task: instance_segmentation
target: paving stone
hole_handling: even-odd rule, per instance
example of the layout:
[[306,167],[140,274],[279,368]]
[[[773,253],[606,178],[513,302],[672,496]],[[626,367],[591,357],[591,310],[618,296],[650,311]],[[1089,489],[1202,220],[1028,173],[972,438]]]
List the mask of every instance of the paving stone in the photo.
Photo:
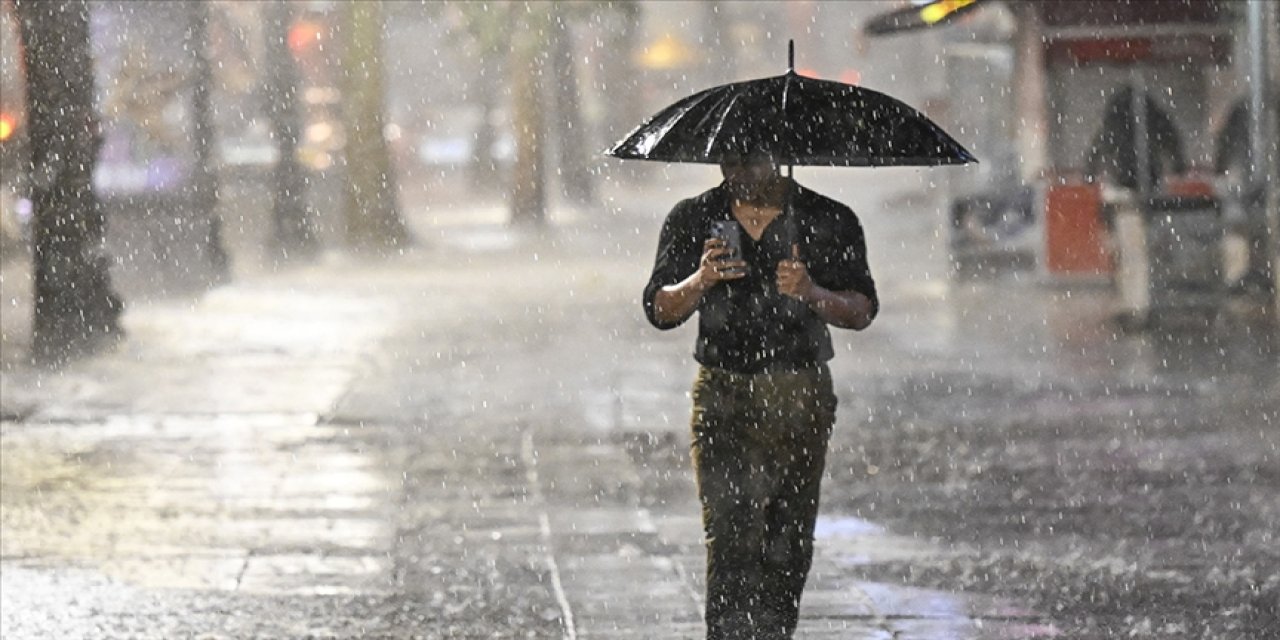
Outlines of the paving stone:
[[889,617],[920,618],[966,618],[973,617],[1024,618],[1037,618],[1038,614],[1011,601],[975,593],[960,593],[881,583],[861,582],[856,585],[869,599],[880,614]]
[[135,557],[113,557],[97,565],[104,574],[142,586],[159,588],[233,590],[237,588],[238,581],[247,559],[247,553],[241,552],[224,555],[202,555],[194,553],[190,548],[171,549],[169,554],[158,553],[151,549],[146,549],[147,555]]
[[[796,640],[897,640],[897,636],[882,624],[872,620],[838,618],[804,615],[797,627]],[[933,640],[952,640],[951,636],[937,636]]]
[[616,534],[626,534],[633,533],[651,535],[656,534],[656,528],[647,510],[627,507],[598,506],[590,508],[578,508],[572,509],[552,508],[549,515],[552,526],[555,531],[571,535]]
[[676,640],[702,640],[705,636],[705,628],[701,622],[660,622],[638,627],[615,625],[592,625],[578,630],[578,637],[584,640],[596,639],[605,640],[651,640],[656,638]]
[[643,629],[653,624],[698,620],[698,612],[687,586],[673,569],[669,561],[642,555],[628,556],[615,554],[593,555],[575,553],[560,557],[561,578],[567,599],[576,618],[584,629],[597,628],[612,630]]
[[833,590],[812,588],[812,584],[804,593],[801,600],[802,615],[806,618],[830,618],[834,619],[853,618],[872,618],[878,615],[873,603],[864,593],[856,589]]
[[893,637],[905,640],[932,640],[940,638],[955,638],[959,640],[1028,640],[1038,638],[1051,638],[1062,637],[1062,631],[1050,623],[1018,621],[988,620],[977,618],[928,618],[924,619],[895,619],[888,622],[896,635]]
[[248,559],[238,585],[240,591],[260,593],[301,593],[323,595],[386,592],[394,587],[389,575],[388,560],[375,556],[336,556],[289,554],[285,555],[256,555]]

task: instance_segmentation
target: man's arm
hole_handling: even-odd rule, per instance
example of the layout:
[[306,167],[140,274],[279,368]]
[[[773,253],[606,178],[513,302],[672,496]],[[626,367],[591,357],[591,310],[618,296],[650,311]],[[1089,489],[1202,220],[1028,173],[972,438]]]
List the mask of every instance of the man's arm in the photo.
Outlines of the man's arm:
[[709,287],[697,271],[681,282],[663,287],[656,292],[653,303],[656,318],[663,324],[679,324],[689,317],[697,307],[703,295]]
[[833,291],[817,284],[813,281],[804,262],[800,260],[798,245],[793,245],[792,258],[778,263],[777,272],[777,286],[779,292],[805,302],[824,322],[840,328],[862,330],[869,326],[878,312],[876,303],[870,296],[854,290]]
[[727,251],[722,240],[713,238],[706,241],[698,269],[692,274],[680,282],[660,288],[654,295],[653,301],[654,315],[663,324],[679,324],[689,317],[696,309],[703,295],[712,287],[720,281],[737,279],[745,276],[745,260],[729,261],[720,259]]
[[840,328],[863,330],[870,325],[876,314],[874,303],[868,296],[856,291],[831,291],[815,284],[804,300],[815,313],[827,323]]

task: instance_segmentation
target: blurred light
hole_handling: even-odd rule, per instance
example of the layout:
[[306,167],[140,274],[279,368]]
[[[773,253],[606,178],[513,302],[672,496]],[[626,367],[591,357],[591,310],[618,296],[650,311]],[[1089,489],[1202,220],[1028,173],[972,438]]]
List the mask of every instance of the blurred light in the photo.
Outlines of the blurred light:
[[16,119],[11,115],[7,113],[0,113],[0,141],[4,141],[9,139],[15,131],[17,126]]
[[397,124],[391,123],[384,126],[384,138],[389,141],[396,141],[400,139],[402,135],[402,128]]
[[304,93],[304,101],[309,104],[336,104],[340,98],[340,93],[335,87],[327,87],[313,86],[306,89]]
[[317,122],[310,125],[306,128],[305,137],[308,142],[317,144],[325,142],[329,140],[333,137],[334,131],[332,124],[325,122]]
[[298,54],[308,49],[315,43],[321,40],[323,28],[319,23],[308,20],[303,20],[294,24],[290,29],[287,38],[287,44],[293,53]]
[[994,0],[922,0],[914,3],[910,6],[894,10],[874,16],[863,25],[863,32],[873,36],[881,36],[934,27],[947,23],[978,8],[983,4]]
[[800,68],[795,71],[797,75],[816,79],[820,77],[817,70],[810,68]]
[[670,34],[667,34],[644,50],[640,56],[640,64],[646,68],[660,70],[675,69],[691,63],[696,57],[695,50],[681,40]]
[[330,168],[333,164],[333,158],[331,154],[322,150],[314,149],[299,149],[297,157],[301,164],[314,170],[322,171]]
[[861,80],[861,75],[859,71],[855,69],[847,69],[842,71],[839,77],[839,81],[846,84],[859,84]]
[[920,17],[926,24],[933,25],[945,19],[952,14],[975,2],[975,0],[939,0],[926,6],[920,10]]

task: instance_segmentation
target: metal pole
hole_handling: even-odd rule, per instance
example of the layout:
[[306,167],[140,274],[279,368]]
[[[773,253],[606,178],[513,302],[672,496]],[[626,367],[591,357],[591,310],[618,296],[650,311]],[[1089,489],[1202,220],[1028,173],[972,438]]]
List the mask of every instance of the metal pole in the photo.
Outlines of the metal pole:
[[1266,121],[1264,116],[1265,108],[1266,78],[1266,44],[1264,28],[1264,4],[1262,0],[1250,0],[1248,4],[1247,19],[1247,27],[1249,47],[1249,147],[1250,167],[1249,178],[1252,186],[1257,187],[1264,185],[1268,174],[1265,131]]
[[[1269,90],[1267,61],[1268,49],[1266,24],[1268,15],[1266,3],[1261,0],[1249,0],[1246,10],[1246,19],[1248,50],[1248,79],[1249,87],[1248,104],[1249,158],[1248,187],[1245,191],[1246,206],[1253,210],[1247,213],[1252,216],[1262,216],[1263,236],[1259,245],[1252,249],[1265,253],[1266,261],[1262,267],[1273,281],[1277,275],[1275,266],[1280,252],[1275,243],[1280,230],[1276,219],[1274,186],[1271,182],[1271,166],[1268,147],[1274,133],[1269,131],[1273,119],[1266,98]],[[1280,301],[1273,289],[1273,301]]]
[[1275,28],[1275,8],[1262,0],[1249,0],[1246,15],[1249,50],[1249,154],[1250,162],[1248,194],[1259,193],[1262,210],[1253,214],[1265,216],[1263,222],[1265,230],[1262,246],[1256,248],[1267,254],[1268,262],[1266,268],[1273,283],[1271,299],[1280,315],[1280,247],[1280,214],[1277,210],[1276,162],[1273,156],[1275,140],[1276,105],[1268,97],[1274,90],[1275,79],[1270,77],[1268,60],[1277,54],[1274,41],[1269,48],[1268,39],[1274,40],[1275,33],[1267,34]]
[[1267,79],[1269,96],[1266,101],[1266,116],[1264,120],[1271,129],[1265,139],[1271,143],[1270,175],[1266,192],[1266,204],[1272,247],[1271,256],[1273,287],[1276,317],[1280,319],[1280,141],[1280,47],[1280,10],[1275,3],[1268,2],[1264,16],[1267,27],[1262,31],[1268,35],[1269,43],[1266,54],[1266,67],[1270,73]]
[[1049,166],[1048,149],[1049,128],[1048,105],[1049,98],[1045,57],[1045,46],[1041,13],[1042,8],[1032,3],[1013,3],[1012,7],[1015,11],[1019,21],[1015,45],[1014,98],[1017,127],[1017,143],[1022,181],[1027,184],[1038,184]]

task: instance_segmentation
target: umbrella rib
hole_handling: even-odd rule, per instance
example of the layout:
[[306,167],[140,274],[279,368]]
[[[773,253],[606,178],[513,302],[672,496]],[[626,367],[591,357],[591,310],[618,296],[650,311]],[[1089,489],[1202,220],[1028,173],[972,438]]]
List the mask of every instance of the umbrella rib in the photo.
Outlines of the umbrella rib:
[[[636,128],[625,140],[631,140],[643,132],[647,133],[646,137],[650,138],[650,143],[637,145],[637,151],[646,154],[654,152],[657,146],[661,144],[668,133],[683,122],[684,118],[710,97],[715,90],[713,89],[698,93],[685,99],[657,114]],[[657,128],[655,132],[650,133],[645,130],[652,126]]]
[[784,122],[786,119],[789,92],[794,74],[793,73],[789,73],[784,76],[784,81],[781,99],[782,105],[782,111]]
[[[973,155],[926,116],[891,96],[858,86],[817,80],[790,73],[780,76],[718,86],[680,100],[655,115],[608,151],[609,155],[620,158],[705,163],[722,162],[726,153],[753,149],[772,152],[780,164],[840,166],[921,166],[977,162]],[[791,115],[793,98],[798,112]]]
[[729,115],[738,101],[741,94],[733,94],[728,104],[721,112],[720,117],[703,151],[703,156],[709,158],[712,149],[718,141],[721,133]]

